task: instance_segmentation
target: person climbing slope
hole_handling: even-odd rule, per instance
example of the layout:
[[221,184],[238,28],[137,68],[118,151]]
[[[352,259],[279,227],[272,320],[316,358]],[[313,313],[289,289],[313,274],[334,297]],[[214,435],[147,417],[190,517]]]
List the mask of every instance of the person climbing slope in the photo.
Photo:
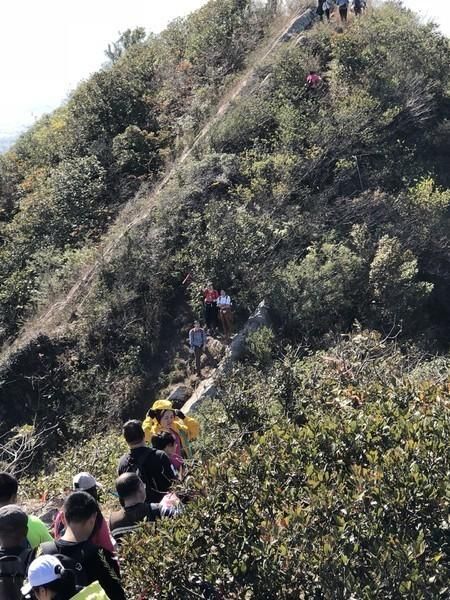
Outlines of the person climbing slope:
[[117,558],[114,554],[95,545],[90,541],[99,510],[99,506],[94,498],[85,491],[74,491],[66,498],[63,509],[66,528],[61,539],[42,544],[37,551],[37,556],[44,555],[58,555],[64,567],[73,569],[76,573],[76,585],[82,587],[98,581],[106,593],[110,600],[125,600],[125,594],[121,584],[119,566]]
[[190,458],[192,454],[190,443],[198,437],[199,433],[199,424],[197,420],[191,417],[186,416],[180,411],[175,411],[172,404],[169,400],[158,400],[153,404],[152,408],[148,411],[147,416],[143,423],[143,427],[146,441],[149,442],[153,436],[165,431],[171,434],[175,441],[175,450],[170,457],[170,461],[178,473],[182,467],[184,462],[184,458]]
[[18,505],[8,505],[0,508],[0,600],[19,600],[21,597],[21,589],[27,570],[28,566],[32,559],[33,551],[27,540],[27,532],[28,516]]
[[189,341],[190,349],[194,356],[196,372],[198,377],[201,377],[201,357],[202,353],[206,351],[207,335],[204,329],[200,325],[200,321],[195,321],[193,328],[189,332]]
[[214,332],[217,328],[218,325],[217,316],[218,311],[217,306],[217,300],[219,296],[218,291],[214,289],[212,282],[208,282],[207,286],[203,292],[205,315],[205,322],[209,333]]
[[315,89],[319,87],[322,82],[322,77],[315,71],[311,70],[307,76],[306,79],[306,84],[309,89]]
[[[164,452],[149,448],[146,444],[146,437],[141,422],[136,420],[130,420],[125,423],[123,429],[123,434],[129,448],[129,452],[120,458],[118,469],[118,475],[125,473],[134,472],[141,478],[146,486],[146,502],[150,502],[159,503],[170,488],[173,482],[176,478],[172,469],[171,463],[168,457]],[[151,433],[147,431],[147,439],[151,438]]]
[[[19,487],[17,479],[11,474],[4,472],[0,472],[0,507],[1,507],[13,504],[17,504],[18,490]],[[38,547],[42,543],[53,539],[46,525],[38,518],[29,514],[27,528],[28,526],[27,538],[30,545],[33,549]]]
[[27,581],[21,590],[24,597],[37,600],[71,600],[77,593],[75,573],[69,569],[65,569],[58,557],[51,555],[41,555],[33,560],[28,569]]
[[[99,509],[91,540],[92,543],[113,553],[115,552],[115,543],[111,536],[107,523]],[[73,477],[73,491],[84,491],[91,495],[98,503],[98,489],[102,487],[91,474],[87,472],[82,472]],[[59,539],[64,533],[65,527],[63,511],[59,511],[56,516],[54,521],[53,530],[55,539]]]

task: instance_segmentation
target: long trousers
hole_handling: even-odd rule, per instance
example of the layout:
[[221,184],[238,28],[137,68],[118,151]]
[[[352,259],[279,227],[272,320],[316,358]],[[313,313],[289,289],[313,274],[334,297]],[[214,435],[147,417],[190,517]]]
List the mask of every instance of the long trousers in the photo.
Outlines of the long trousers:
[[205,319],[206,325],[208,329],[215,329],[217,326],[217,307],[215,303],[205,303]]
[[348,7],[346,6],[343,6],[339,7],[339,12],[341,21],[347,21],[347,17]]
[[201,363],[202,347],[194,346],[194,350],[195,366],[197,375],[200,376],[201,374]]

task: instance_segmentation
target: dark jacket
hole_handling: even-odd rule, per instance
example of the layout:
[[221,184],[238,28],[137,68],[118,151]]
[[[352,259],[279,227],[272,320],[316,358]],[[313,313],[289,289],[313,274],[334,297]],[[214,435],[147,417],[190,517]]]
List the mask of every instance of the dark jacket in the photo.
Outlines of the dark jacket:
[[138,474],[146,486],[146,502],[156,503],[160,502],[165,493],[170,489],[172,482],[175,478],[169,458],[164,452],[147,447],[143,447],[134,448],[120,459],[118,469],[118,475],[129,472],[134,472]]

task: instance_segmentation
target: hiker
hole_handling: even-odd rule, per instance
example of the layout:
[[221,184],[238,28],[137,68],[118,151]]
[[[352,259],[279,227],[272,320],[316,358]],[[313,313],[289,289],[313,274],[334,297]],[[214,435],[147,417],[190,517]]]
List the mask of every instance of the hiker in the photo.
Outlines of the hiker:
[[327,21],[329,24],[330,20],[330,16],[333,4],[332,5],[332,0],[324,0],[323,4],[322,5],[324,14],[326,15]]
[[32,558],[33,550],[27,540],[28,516],[18,505],[7,505],[0,508],[0,600],[18,600],[22,598],[21,590],[28,566]]
[[85,491],[74,491],[66,498],[63,509],[66,528],[62,537],[58,540],[42,544],[38,550],[38,555],[58,555],[64,567],[73,570],[76,574],[76,585],[82,588],[98,580],[110,600],[125,600],[125,595],[120,580],[119,563],[114,554],[93,544],[90,540],[94,529],[99,509],[98,504],[94,498]]
[[[93,533],[90,541],[94,544],[112,553],[115,553],[115,543],[111,536],[107,523],[99,509]],[[90,473],[86,472],[82,472],[73,477],[73,491],[84,491],[91,495],[98,503],[98,489],[102,487]],[[65,527],[63,511],[59,511],[54,519],[53,530],[55,539],[59,539],[63,535]]]
[[348,8],[348,4],[349,0],[336,0],[336,5],[338,6],[340,18],[341,22],[346,22],[347,20]]
[[352,6],[355,16],[360,16],[365,5],[365,4],[364,0],[352,0]]
[[52,555],[42,555],[33,560],[28,569],[27,583],[22,588],[22,593],[25,598],[33,598],[37,600],[70,600],[77,594],[75,573],[68,569],[64,569],[63,565],[57,557]]
[[214,288],[213,283],[209,282],[203,292],[205,315],[205,321],[207,329],[209,333],[214,332],[217,328],[218,324],[217,315],[217,301],[219,294]]
[[203,328],[201,328],[199,321],[195,321],[193,328],[189,332],[189,339],[190,349],[194,355],[196,372],[198,377],[201,377],[201,358],[202,352],[206,351],[207,335]]
[[[33,549],[37,548],[41,543],[53,540],[46,525],[37,517],[28,514],[28,529],[27,538],[30,545]],[[18,480],[12,475],[5,472],[0,472],[0,507],[17,503],[18,489]]]
[[162,510],[160,503],[146,503],[146,489],[145,485],[139,476],[135,473],[129,472],[119,476],[116,481],[116,490],[122,507],[121,510],[112,512],[110,516],[109,523],[110,529],[115,539],[120,541],[123,536],[138,530],[146,522],[155,522],[157,518],[164,516],[173,516],[166,510]]
[[307,76],[306,79],[306,83],[308,88],[311,89],[316,89],[322,83],[322,79],[320,75],[315,71],[311,70]]
[[183,465],[185,458],[190,458],[192,454],[190,443],[198,437],[199,433],[199,424],[197,420],[191,417],[186,416],[179,410],[175,411],[172,404],[169,400],[158,400],[153,404],[152,408],[148,411],[146,419],[144,420],[143,427],[147,441],[160,432],[166,431],[172,435],[175,441],[175,450],[169,460],[178,472]]
[[146,442],[146,435],[140,421],[136,420],[130,420],[124,424],[123,430],[123,434],[129,448],[129,453],[121,457],[118,468],[118,475],[129,472],[135,472],[143,481],[146,486],[146,502],[158,503],[169,489],[175,479],[170,460],[164,452],[147,447]]
[[231,335],[232,327],[232,304],[230,296],[226,294],[225,290],[222,289],[220,293],[219,297],[217,301],[217,305],[219,310],[219,317],[221,322],[224,335],[225,335],[226,339],[230,339]]
[[316,12],[319,17],[321,22],[323,21],[324,8],[323,10],[323,8],[324,0],[318,0],[318,5],[316,11]]
[[173,470],[176,477],[181,479],[181,473],[175,469],[174,463],[173,465],[172,461],[172,457],[176,452],[176,441],[174,435],[171,433],[166,431],[162,431],[157,434],[153,435],[151,439],[151,446],[157,450],[163,451],[168,457],[171,461],[171,465]]

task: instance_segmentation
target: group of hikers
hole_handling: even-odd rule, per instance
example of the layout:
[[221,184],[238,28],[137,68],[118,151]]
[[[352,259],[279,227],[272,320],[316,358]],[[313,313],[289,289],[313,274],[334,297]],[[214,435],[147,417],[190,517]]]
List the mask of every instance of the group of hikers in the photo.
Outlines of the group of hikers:
[[201,357],[203,353],[208,354],[207,345],[208,335],[217,335],[219,331],[219,324],[224,336],[226,344],[230,341],[232,332],[233,322],[232,302],[230,297],[223,288],[219,293],[214,287],[213,283],[209,282],[203,291],[202,296],[204,311],[205,327],[201,326],[200,321],[196,320],[193,327],[189,332],[189,348],[194,357],[196,374],[201,378]]
[[[186,416],[167,400],[158,400],[152,406],[143,422],[136,420],[127,421],[123,427],[123,435],[129,451],[118,462],[115,491],[121,506],[106,519],[100,507],[99,499],[102,488],[93,475],[87,472],[78,473],[73,477],[72,490],[65,499],[62,508],[53,518],[51,529],[38,518],[27,513],[18,502],[18,482],[14,476],[5,472],[0,473],[0,600],[34,599],[39,600],[122,600],[126,598],[122,583],[119,558],[121,544],[128,535],[161,518],[173,518],[180,514],[189,498],[177,496],[172,490],[173,485],[186,476],[186,461],[191,455],[190,443],[199,436],[199,424],[196,419]],[[143,589],[142,598],[146,597]]]
[[328,22],[330,21],[330,17],[333,11],[334,4],[338,7],[339,15],[340,19],[343,23],[347,21],[349,5],[353,10],[355,15],[357,16],[361,15],[366,6],[366,0],[318,0],[317,13],[321,21],[323,21],[324,14]]

